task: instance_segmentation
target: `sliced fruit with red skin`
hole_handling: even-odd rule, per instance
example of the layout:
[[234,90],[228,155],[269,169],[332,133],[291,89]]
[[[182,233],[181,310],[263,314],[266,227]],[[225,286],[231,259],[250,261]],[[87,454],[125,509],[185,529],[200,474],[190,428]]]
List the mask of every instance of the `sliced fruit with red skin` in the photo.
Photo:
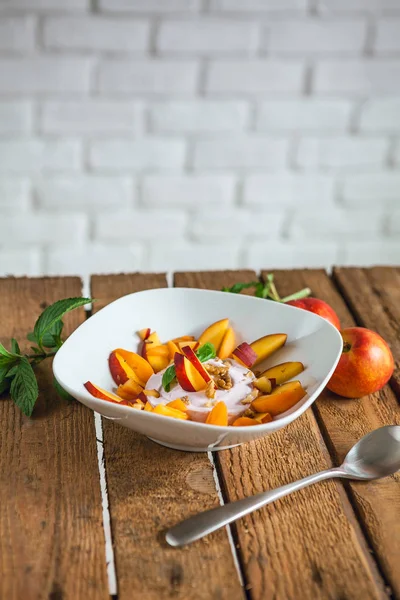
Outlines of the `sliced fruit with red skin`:
[[250,345],[256,354],[257,358],[253,364],[254,366],[260,363],[264,360],[271,355],[285,344],[287,339],[287,334],[277,333],[264,336],[253,342]]
[[190,361],[182,354],[176,353],[174,357],[174,362],[176,374],[178,382],[185,391],[199,391],[205,389],[207,384],[200,374]]
[[217,353],[218,357],[222,359],[226,359],[231,355],[235,348],[236,341],[235,337],[235,333],[232,327],[228,327],[226,331],[220,346]]
[[259,424],[261,423],[254,418],[248,417],[240,417],[234,421],[232,425],[235,427],[260,425]]
[[115,351],[112,351],[109,357],[109,369],[115,383],[119,385],[125,383],[129,378],[134,380],[143,387],[145,386],[145,382],[139,378],[135,371],[133,370],[119,353]]
[[148,400],[149,397],[156,397],[156,398],[160,397],[160,393],[156,390],[143,390],[138,396],[138,397],[145,405]]
[[169,350],[169,357],[170,361],[174,359],[175,352],[176,353],[180,353],[180,349],[176,343],[172,341],[168,341],[167,344],[167,346]]
[[142,341],[147,340],[151,333],[151,329],[149,328],[145,328],[139,331],[137,332]]
[[199,346],[199,342],[196,340],[192,341],[183,341],[178,343],[179,349],[181,350],[186,346],[190,347],[193,351],[197,350],[197,349]]
[[133,380],[129,378],[125,383],[118,386],[117,391],[117,395],[124,400],[134,400],[138,398],[139,394],[143,391],[143,387]]
[[147,402],[144,407],[144,411],[148,412],[152,412],[153,410],[153,408],[151,404],[149,403],[151,402]]
[[161,345],[153,346],[149,346],[146,351],[147,353],[147,357],[152,356],[161,356],[169,358],[169,350],[167,346],[162,344]]
[[152,332],[143,342],[141,350],[141,354],[143,358],[147,359],[147,350],[151,347],[155,347],[161,345],[161,342],[157,333],[158,332]]
[[181,349],[183,353],[186,357],[192,364],[207,384],[210,380],[211,382],[211,377],[193,351],[189,346],[185,346]]
[[[116,353],[123,359],[121,365],[124,369],[127,365],[134,372],[137,379],[139,383],[145,384],[148,380],[154,373],[154,372],[150,364],[142,357],[138,354],[121,348],[118,348],[113,351]],[[134,379],[130,372],[128,378]]]
[[173,408],[165,406],[166,405],[158,404],[152,411],[153,413],[174,418],[185,420],[188,420],[188,415],[184,412],[180,410]]
[[190,341],[194,341],[196,337],[192,336],[186,335],[185,336],[181,336],[170,340],[176,344],[178,344],[179,342]]
[[279,385],[284,383],[288,381],[299,374],[304,371],[304,365],[300,362],[284,362],[268,369],[263,372],[260,377],[266,377],[271,380],[274,379],[275,381],[275,385]]
[[205,422],[208,424],[220,426],[228,426],[228,412],[226,404],[222,401],[218,401],[209,413]]
[[253,418],[258,421],[258,422],[263,424],[266,423],[270,422],[273,420],[271,414],[267,412],[263,413],[255,413]]
[[232,353],[233,358],[235,358],[240,363],[249,368],[251,368],[257,359],[257,354],[246,341],[237,346]]
[[271,414],[271,416],[276,416],[290,409],[306,395],[306,392],[299,381],[292,381],[276,387],[271,394],[260,396],[252,402],[251,407],[254,411],[261,412],[267,412]]
[[170,364],[169,353],[168,356],[159,356],[149,355],[148,353],[147,359],[156,374],[157,373],[164,369]]
[[119,404],[122,402],[121,398],[114,394],[105,390],[89,381],[83,384],[83,385],[91,395],[99,399],[105,400],[111,402]]
[[229,319],[226,318],[221,320],[214,323],[205,329],[201,335],[198,340],[201,347],[204,343],[209,343],[213,344],[218,355],[219,349],[227,330],[229,326]]
[[272,385],[271,381],[268,377],[260,376],[260,377],[254,380],[253,383],[254,386],[265,394],[267,394],[271,393],[272,389]]
[[167,407],[174,408],[183,412],[188,412],[188,406],[179,398],[176,399],[166,404]]

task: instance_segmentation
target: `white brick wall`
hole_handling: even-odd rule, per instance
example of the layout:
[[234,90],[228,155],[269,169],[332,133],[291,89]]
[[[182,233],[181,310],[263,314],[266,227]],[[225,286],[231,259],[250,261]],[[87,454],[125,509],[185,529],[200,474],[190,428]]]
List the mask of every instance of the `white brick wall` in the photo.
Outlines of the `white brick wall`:
[[0,274],[81,273],[117,271],[227,268],[328,267],[333,264],[400,264],[400,0],[67,0],[0,0]]

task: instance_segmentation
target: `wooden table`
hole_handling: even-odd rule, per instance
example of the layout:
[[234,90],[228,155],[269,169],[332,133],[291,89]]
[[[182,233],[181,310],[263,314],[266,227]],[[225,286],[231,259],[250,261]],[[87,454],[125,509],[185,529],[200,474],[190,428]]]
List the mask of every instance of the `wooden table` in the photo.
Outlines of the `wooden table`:
[[[93,413],[82,405],[59,400],[53,389],[50,363],[38,367],[41,396],[32,420],[23,416],[8,398],[0,399],[0,600],[72,600],[110,598],[105,550],[103,513],[110,516],[119,600],[138,598],[145,600],[177,599],[278,600],[400,598],[400,475],[369,483],[324,482],[287,497],[184,549],[170,549],[163,541],[162,531],[187,516],[218,505],[221,498],[228,501],[278,486],[339,463],[355,441],[376,427],[400,422],[398,399],[400,392],[400,269],[390,268],[353,269],[336,268],[331,278],[320,270],[277,271],[276,280],[282,295],[310,285],[314,295],[328,301],[338,313],[343,326],[362,325],[378,331],[391,345],[397,368],[389,387],[361,400],[343,400],[326,391],[306,413],[288,427],[263,440],[212,455],[177,452],[156,445],[140,435],[106,420],[96,429]],[[7,279],[0,280],[0,338],[7,344],[11,335],[22,341],[45,305],[60,298],[81,295],[81,281],[77,278]],[[123,294],[168,285],[163,274],[92,276],[90,294],[99,299],[95,311]],[[254,271],[175,273],[173,285],[213,289],[256,278]],[[66,318],[66,333],[71,333],[86,317],[82,308]],[[98,455],[107,479],[108,514],[100,489]]]

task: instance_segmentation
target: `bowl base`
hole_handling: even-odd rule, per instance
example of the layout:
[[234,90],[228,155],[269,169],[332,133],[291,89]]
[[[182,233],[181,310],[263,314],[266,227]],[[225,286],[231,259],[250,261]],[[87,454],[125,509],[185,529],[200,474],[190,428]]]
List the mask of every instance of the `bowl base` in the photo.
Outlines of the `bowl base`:
[[236,444],[224,446],[214,447],[199,447],[185,446],[174,444],[172,444],[159,440],[147,436],[150,440],[158,444],[168,448],[182,451],[191,452],[206,452],[213,451],[211,452],[229,449],[237,446],[241,444]]

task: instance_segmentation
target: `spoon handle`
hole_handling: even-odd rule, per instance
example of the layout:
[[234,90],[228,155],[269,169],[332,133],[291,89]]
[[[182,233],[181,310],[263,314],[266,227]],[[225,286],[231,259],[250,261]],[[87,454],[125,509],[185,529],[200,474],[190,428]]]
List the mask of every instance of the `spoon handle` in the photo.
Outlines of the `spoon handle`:
[[312,475],[297,481],[269,491],[264,492],[205,511],[187,519],[168,530],[166,537],[166,541],[172,546],[176,547],[191,543],[244,516],[286,495],[315,483],[334,477],[340,477],[344,473],[338,468],[333,468]]

